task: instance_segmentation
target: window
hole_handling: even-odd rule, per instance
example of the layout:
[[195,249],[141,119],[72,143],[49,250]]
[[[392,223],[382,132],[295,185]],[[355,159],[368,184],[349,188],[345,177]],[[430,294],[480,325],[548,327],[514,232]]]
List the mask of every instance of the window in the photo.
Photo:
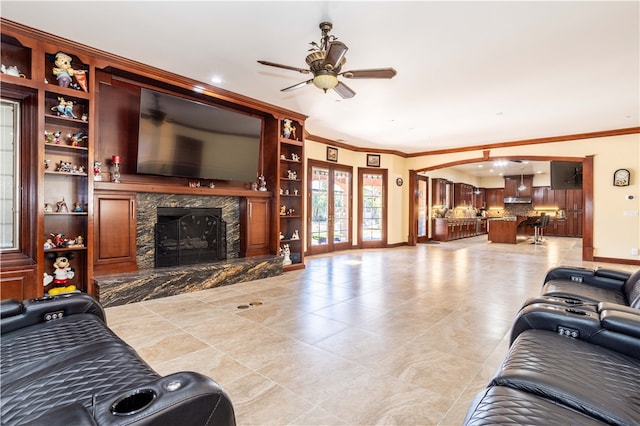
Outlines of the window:
[[0,248],[3,252],[20,249],[20,212],[19,193],[21,181],[19,163],[20,156],[19,147],[19,140],[20,104],[2,98],[0,113],[0,229]]

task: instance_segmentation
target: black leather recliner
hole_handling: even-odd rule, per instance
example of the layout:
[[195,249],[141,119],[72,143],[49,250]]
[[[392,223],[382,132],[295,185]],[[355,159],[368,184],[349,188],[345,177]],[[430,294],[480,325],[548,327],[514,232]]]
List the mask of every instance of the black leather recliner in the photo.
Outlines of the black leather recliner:
[[[543,295],[529,299],[520,310],[511,329],[510,347],[507,356],[487,388],[479,393],[467,413],[464,425],[515,424],[596,424],[635,425],[640,424],[640,348],[640,310],[623,304],[595,300],[590,287],[585,292],[591,297],[583,297],[580,286],[591,287],[614,293],[619,292],[632,300],[639,275],[610,270],[590,270],[582,268],[561,267],[550,270],[544,282],[566,283],[565,292]],[[577,289],[576,294],[569,292],[573,282]]]
[[546,296],[550,296],[592,303],[609,302],[629,306],[640,310],[640,269],[633,273],[608,269],[592,269],[562,266],[553,268],[547,272],[541,294]]
[[1,330],[0,351],[0,416],[3,425],[148,425],[152,424],[173,425],[212,425],[235,426],[235,417],[232,403],[222,388],[212,379],[194,372],[181,372],[162,377],[151,369],[132,348],[114,334],[106,325],[103,309],[95,299],[85,294],[71,294],[21,302],[13,299],[0,302],[0,326]]

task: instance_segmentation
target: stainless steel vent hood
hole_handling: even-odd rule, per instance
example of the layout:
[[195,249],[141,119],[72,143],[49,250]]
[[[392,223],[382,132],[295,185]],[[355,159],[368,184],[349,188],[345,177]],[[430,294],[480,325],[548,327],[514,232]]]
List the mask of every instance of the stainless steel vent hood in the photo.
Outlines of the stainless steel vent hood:
[[531,197],[505,197],[504,200],[504,204],[528,204],[532,203],[532,201]]

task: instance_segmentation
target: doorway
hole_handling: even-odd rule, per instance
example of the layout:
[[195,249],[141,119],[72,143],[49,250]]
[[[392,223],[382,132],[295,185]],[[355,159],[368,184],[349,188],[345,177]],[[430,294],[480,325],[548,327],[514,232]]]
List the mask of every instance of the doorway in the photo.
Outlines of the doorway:
[[349,249],[352,245],[352,177],[353,173],[351,167],[310,160],[308,166],[308,193],[307,225],[308,232],[307,241],[309,241],[308,253],[311,255]]
[[360,248],[382,248],[387,246],[387,169],[360,168],[358,171],[358,191],[359,221],[358,244]]

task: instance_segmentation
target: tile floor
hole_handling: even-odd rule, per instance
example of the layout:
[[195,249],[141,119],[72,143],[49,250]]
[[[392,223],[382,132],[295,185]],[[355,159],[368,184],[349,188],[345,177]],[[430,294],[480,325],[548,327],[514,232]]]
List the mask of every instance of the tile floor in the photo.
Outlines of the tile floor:
[[[546,270],[555,265],[598,266],[581,260],[581,239],[548,237],[544,245],[532,245],[522,240],[516,245],[487,243],[486,236],[444,243],[374,250],[355,250],[306,258],[307,269],[288,272],[282,276],[106,309],[108,322],[116,333],[135,348],[154,369],[163,375],[185,370],[202,372],[218,381],[228,393],[234,405],[238,425],[460,425],[475,394],[486,385],[507,351],[509,327],[522,302],[538,293]],[[605,265],[616,269],[636,270],[622,265]],[[244,310],[237,306],[262,302]]]

